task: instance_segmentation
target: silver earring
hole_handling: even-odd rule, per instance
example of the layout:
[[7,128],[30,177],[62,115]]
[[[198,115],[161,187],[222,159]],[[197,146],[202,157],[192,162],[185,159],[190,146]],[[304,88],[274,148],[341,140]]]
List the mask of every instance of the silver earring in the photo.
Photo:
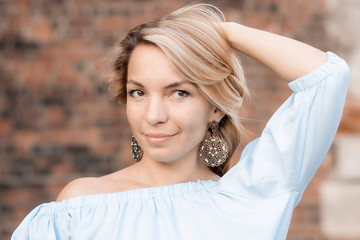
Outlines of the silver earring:
[[139,162],[141,160],[143,153],[141,147],[139,146],[137,141],[136,140],[134,136],[131,136],[132,141],[131,142],[132,151],[133,159],[136,161],[134,162]]
[[202,142],[200,146],[199,154],[200,160],[204,162],[207,166],[213,167],[217,167],[224,163],[227,159],[229,152],[228,146],[225,140],[221,138],[221,137],[217,135],[218,123],[214,121],[210,123],[211,135],[206,137],[205,138]]

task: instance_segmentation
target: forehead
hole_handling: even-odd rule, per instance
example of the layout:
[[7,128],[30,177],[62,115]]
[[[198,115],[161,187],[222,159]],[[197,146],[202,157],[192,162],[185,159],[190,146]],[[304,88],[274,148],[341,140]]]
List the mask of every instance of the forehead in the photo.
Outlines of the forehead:
[[145,81],[146,80],[161,80],[161,82],[165,81],[186,81],[175,69],[167,55],[159,48],[157,46],[148,44],[141,44],[134,49],[131,55],[129,60],[128,69],[127,80]]

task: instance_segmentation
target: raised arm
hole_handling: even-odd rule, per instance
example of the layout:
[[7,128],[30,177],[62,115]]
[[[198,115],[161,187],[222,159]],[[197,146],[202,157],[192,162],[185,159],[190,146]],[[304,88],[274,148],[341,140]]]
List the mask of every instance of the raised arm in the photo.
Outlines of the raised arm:
[[320,50],[295,40],[268,32],[252,28],[239,24],[231,22],[222,24],[227,38],[235,49],[263,63],[287,81],[292,81],[311,72],[319,67],[327,61],[327,54]]

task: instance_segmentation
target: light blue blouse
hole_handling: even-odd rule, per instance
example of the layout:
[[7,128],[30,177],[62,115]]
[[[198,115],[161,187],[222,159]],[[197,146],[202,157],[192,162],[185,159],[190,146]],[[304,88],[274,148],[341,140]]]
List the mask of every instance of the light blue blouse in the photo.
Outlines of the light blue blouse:
[[269,121],[260,137],[249,143],[243,151],[239,162],[218,181],[206,181],[188,182],[167,186],[156,187],[113,193],[77,197],[59,202],[45,203],[35,208],[23,221],[12,236],[12,240],[41,239],[70,239],[74,240],[101,239],[125,239],[134,240],[155,239],[159,240],[220,239],[263,240],[285,239],[293,210],[298,203],[306,187],[318,168],[333,141],[341,116],[349,80],[349,69],[344,60],[329,52],[327,62],[315,71],[290,83],[290,87],[294,92],[276,112]]

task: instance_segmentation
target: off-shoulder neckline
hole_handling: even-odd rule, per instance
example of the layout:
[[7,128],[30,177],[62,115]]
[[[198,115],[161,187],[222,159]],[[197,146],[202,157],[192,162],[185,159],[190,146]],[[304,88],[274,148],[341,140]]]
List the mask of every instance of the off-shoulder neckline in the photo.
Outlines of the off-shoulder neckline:
[[125,191],[105,193],[84,195],[75,197],[57,202],[53,202],[49,203],[49,204],[63,208],[71,208],[84,207],[95,204],[126,201],[139,199],[143,200],[159,198],[166,198],[171,197],[177,195],[182,195],[192,193],[207,191],[213,187],[221,179],[217,181],[211,180],[199,180],[192,182],[186,182],[173,184],[169,185],[140,188]]

